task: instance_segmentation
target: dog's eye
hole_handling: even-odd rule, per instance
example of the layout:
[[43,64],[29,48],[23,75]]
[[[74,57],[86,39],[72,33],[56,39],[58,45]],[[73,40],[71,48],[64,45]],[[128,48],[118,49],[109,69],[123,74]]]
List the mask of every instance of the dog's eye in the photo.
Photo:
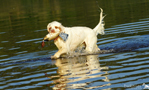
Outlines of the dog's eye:
[[58,29],[60,27],[55,26],[55,29]]
[[48,29],[51,30],[51,27]]

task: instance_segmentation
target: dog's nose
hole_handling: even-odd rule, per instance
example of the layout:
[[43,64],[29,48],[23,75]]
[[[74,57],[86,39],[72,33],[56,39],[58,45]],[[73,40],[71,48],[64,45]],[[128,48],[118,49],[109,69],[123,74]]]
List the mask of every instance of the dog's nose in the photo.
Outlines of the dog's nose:
[[55,30],[53,29],[49,32],[54,33],[55,33]]

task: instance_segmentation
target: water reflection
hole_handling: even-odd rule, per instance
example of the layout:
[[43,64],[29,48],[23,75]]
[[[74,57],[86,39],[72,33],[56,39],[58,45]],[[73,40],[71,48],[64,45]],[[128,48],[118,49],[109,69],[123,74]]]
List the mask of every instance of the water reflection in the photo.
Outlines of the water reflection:
[[105,66],[101,67],[99,62],[99,58],[98,55],[89,55],[87,56],[83,56],[79,57],[69,58],[57,59],[55,64],[58,68],[57,72],[58,74],[58,76],[48,76],[49,79],[50,77],[53,81],[53,85],[54,84],[56,85],[52,88],[55,89],[74,89],[81,88],[90,89],[97,88],[105,86],[109,86],[110,85],[109,80],[107,76],[108,74],[107,69],[108,71],[108,67]]

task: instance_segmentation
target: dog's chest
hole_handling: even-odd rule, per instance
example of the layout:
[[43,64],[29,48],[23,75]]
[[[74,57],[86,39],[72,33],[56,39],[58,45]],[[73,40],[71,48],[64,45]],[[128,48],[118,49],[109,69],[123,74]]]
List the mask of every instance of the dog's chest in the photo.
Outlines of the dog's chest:
[[65,46],[65,41],[62,40],[61,37],[57,37],[54,41],[54,44],[58,47],[56,48],[60,49]]

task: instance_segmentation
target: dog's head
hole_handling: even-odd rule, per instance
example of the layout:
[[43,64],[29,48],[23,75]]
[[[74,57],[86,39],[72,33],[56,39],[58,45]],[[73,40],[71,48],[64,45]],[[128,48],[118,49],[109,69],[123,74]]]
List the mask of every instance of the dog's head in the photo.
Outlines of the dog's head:
[[57,38],[62,31],[63,30],[63,26],[61,25],[62,24],[56,21],[54,21],[50,23],[47,25],[47,31],[49,32],[44,38],[44,40],[48,40],[49,41],[54,39]]

